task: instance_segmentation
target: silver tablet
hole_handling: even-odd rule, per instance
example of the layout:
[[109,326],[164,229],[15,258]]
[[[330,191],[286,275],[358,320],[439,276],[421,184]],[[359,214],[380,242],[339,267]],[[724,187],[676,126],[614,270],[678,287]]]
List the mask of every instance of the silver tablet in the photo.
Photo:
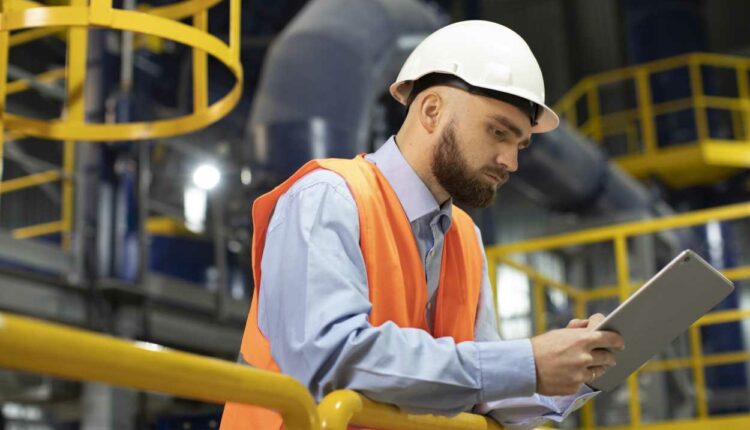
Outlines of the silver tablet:
[[659,352],[697,320],[720,302],[733,291],[734,285],[718,271],[691,250],[684,250],[641,288],[618,307],[599,325],[594,329],[615,331],[624,337],[626,347],[624,351],[613,351],[616,358],[616,365],[587,385],[593,388],[604,391],[612,390]]

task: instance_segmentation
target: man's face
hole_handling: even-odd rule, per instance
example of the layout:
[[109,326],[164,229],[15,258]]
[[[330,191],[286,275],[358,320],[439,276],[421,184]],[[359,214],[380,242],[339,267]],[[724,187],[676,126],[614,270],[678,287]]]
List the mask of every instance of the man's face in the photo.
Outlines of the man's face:
[[456,203],[472,207],[488,207],[493,203],[497,189],[507,182],[510,173],[517,170],[517,159],[518,151],[528,146],[531,134],[531,125],[528,117],[516,107],[501,101],[481,96],[466,94],[472,100],[454,114],[453,118],[442,131],[433,155],[432,172],[440,184],[451,196]]

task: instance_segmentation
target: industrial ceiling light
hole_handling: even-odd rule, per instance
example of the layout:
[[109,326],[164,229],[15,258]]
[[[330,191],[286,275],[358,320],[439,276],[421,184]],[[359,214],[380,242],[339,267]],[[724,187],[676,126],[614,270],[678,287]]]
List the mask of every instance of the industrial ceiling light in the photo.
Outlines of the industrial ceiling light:
[[193,183],[198,187],[204,190],[212,190],[218,185],[221,179],[221,174],[215,165],[208,164],[204,164],[196,168],[192,176]]

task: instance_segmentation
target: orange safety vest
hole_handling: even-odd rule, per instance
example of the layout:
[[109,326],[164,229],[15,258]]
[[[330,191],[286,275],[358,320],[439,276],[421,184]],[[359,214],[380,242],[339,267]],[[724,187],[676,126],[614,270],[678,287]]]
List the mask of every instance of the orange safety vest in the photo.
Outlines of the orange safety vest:
[[[256,286],[241,346],[241,353],[245,360],[255,367],[276,372],[281,371],[272,356],[269,342],[258,328],[258,297],[261,292],[261,263],[268,224],[278,199],[298,180],[309,172],[321,168],[335,172],[345,179],[358,208],[360,231],[360,245],[366,267],[369,295],[372,305],[369,321],[374,327],[391,320],[400,327],[419,328],[429,332],[435,337],[451,336],[457,342],[474,340],[474,330],[482,276],[482,251],[471,217],[457,207],[453,207],[453,221],[446,235],[432,331],[426,321],[427,287],[423,263],[408,219],[396,194],[378,168],[360,156],[353,159],[327,159],[310,161],[283,183],[254,202],[252,211],[254,230],[252,250],[252,267]],[[225,406],[220,430],[278,430],[283,428],[281,416],[273,411],[249,405],[228,402]]]

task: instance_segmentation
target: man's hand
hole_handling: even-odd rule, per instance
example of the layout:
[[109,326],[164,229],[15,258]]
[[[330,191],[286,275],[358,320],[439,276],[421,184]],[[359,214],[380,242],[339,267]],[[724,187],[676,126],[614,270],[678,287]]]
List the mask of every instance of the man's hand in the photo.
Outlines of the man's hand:
[[590,382],[615,364],[614,355],[606,349],[624,349],[624,340],[619,334],[607,331],[594,331],[590,328],[597,326],[605,317],[601,314],[596,314],[585,320],[572,320],[565,329],[555,330],[535,337],[531,339],[534,356],[536,362],[537,380],[537,393],[545,395],[567,395],[577,393],[584,383]]

